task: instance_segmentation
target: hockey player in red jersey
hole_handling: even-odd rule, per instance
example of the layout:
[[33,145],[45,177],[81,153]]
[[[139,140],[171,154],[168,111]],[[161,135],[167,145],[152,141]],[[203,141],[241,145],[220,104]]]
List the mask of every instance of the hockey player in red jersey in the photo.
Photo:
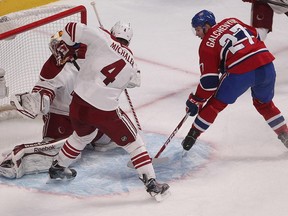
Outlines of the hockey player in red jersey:
[[258,0],[241,0],[244,2],[248,2],[252,3],[251,10],[251,25],[256,28],[258,28],[261,32],[262,37],[260,38],[264,41],[268,33],[272,31],[273,21],[274,12],[278,14],[286,14],[288,17],[288,8],[277,5],[277,3],[284,3],[288,4],[288,0],[273,0],[276,4],[270,4],[264,1]]
[[197,36],[202,39],[199,49],[199,58],[201,75],[200,82],[195,93],[191,93],[186,103],[187,109],[191,116],[198,114],[189,132],[181,144],[185,150],[190,150],[201,133],[205,132],[213,123],[219,113],[229,104],[233,104],[239,96],[240,96],[250,88],[254,107],[263,116],[267,123],[286,147],[288,148],[288,130],[284,118],[279,110],[273,102],[275,79],[276,75],[273,63],[274,57],[268,50],[263,41],[259,40],[257,30],[253,27],[247,25],[235,18],[227,18],[216,24],[214,13],[204,10],[196,14],[192,19],[192,26]]
[[[127,87],[131,86],[131,81],[136,80],[139,75],[137,66],[132,52],[128,47],[133,34],[130,23],[125,23],[118,21],[112,28],[110,32],[101,28],[93,29],[81,23],[68,23],[63,31],[62,39],[67,44],[67,49],[71,49],[76,43],[83,43],[88,45],[85,62],[82,67],[75,83],[73,98],[70,107],[70,116],[74,130],[73,134],[67,140],[52,164],[49,170],[50,178],[55,180],[72,179],[76,176],[76,171],[67,167],[73,162],[88,143],[92,141],[96,134],[97,129],[104,132],[116,143],[129,153],[133,164],[145,186],[148,193],[152,196],[160,197],[168,193],[169,184],[160,184],[154,179],[156,178],[151,159],[147,151],[144,143],[137,129],[123,110],[119,108],[119,98],[121,94]],[[134,87],[141,85],[136,81]]]

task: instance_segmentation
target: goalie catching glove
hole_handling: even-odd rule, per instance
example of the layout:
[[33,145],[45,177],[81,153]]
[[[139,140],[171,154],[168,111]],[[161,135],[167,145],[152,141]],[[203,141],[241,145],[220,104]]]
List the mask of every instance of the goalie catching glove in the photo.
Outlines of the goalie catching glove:
[[187,101],[186,102],[186,112],[191,114],[190,115],[190,116],[194,116],[201,110],[203,105],[206,101],[207,100],[196,97],[192,92],[189,96]]
[[15,106],[18,111],[25,116],[33,119],[37,117],[38,114],[47,114],[49,110],[50,104],[50,99],[46,94],[42,95],[38,92],[35,92],[31,93],[25,92],[27,93],[17,94],[16,95],[11,97],[11,101],[10,102],[12,106]]
[[133,76],[129,82],[127,86],[127,88],[131,88],[140,87],[141,83],[141,77],[140,70],[138,70]]

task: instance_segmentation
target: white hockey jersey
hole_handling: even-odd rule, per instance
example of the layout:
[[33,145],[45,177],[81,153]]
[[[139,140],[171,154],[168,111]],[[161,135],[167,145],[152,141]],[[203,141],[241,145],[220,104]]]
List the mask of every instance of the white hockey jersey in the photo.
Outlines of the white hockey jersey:
[[[62,115],[69,115],[69,106],[71,102],[72,98],[72,93],[74,89],[74,85],[78,72],[77,68],[71,63],[67,62],[63,67],[56,66],[56,62],[54,56],[51,56],[44,65],[40,74],[40,79],[35,85],[32,92],[40,92],[41,94],[45,94],[49,96],[51,103],[49,108],[49,112]],[[80,66],[84,60],[77,59],[77,62]]]
[[85,62],[82,66],[76,80],[74,91],[84,100],[96,108],[107,111],[115,110],[119,105],[119,97],[123,90],[128,87],[130,81],[134,79],[138,70],[132,53],[128,47],[122,45],[107,31],[100,28],[92,28],[80,23],[68,23],[63,31],[62,39],[69,45],[71,46],[77,43],[83,43],[87,45],[87,49]]

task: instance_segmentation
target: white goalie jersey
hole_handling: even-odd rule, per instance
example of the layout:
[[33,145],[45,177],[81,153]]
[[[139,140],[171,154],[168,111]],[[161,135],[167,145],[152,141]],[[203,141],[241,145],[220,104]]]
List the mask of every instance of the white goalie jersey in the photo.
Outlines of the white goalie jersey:
[[[70,62],[65,64],[66,65],[58,66],[56,64],[56,60],[52,54],[49,59],[44,63],[39,77],[39,81],[35,85],[30,93],[29,92],[17,94],[11,97],[11,103],[15,106],[17,110],[25,116],[33,119],[40,114],[45,115],[49,112],[60,115],[69,116],[69,105],[72,99],[72,93],[74,89],[75,80],[78,74],[78,70],[76,66]],[[82,63],[83,59],[78,59],[76,63],[78,67]]]
[[[57,114],[69,116],[69,104],[71,103],[72,95],[71,95],[74,89],[74,85],[76,78],[78,74],[78,69],[71,63],[67,63],[61,67],[55,66],[55,63],[49,63],[56,60],[52,55],[49,60],[44,65],[40,75],[40,79],[35,85],[32,92],[40,92],[43,96],[43,94],[48,95],[51,102],[49,106],[49,112]],[[83,60],[78,59],[77,62],[81,66]]]

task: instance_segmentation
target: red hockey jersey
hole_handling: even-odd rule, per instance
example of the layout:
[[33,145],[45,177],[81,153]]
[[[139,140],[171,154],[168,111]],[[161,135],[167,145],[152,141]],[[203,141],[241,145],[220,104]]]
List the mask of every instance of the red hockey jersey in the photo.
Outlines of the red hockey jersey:
[[213,95],[217,88],[216,82],[219,82],[219,74],[224,72],[239,74],[248,72],[273,61],[274,57],[267,49],[263,41],[259,40],[258,34],[255,28],[246,24],[235,18],[227,18],[218,23],[208,30],[201,43],[199,49],[199,56],[201,75],[200,83],[197,88],[196,95],[197,97],[207,99]]

